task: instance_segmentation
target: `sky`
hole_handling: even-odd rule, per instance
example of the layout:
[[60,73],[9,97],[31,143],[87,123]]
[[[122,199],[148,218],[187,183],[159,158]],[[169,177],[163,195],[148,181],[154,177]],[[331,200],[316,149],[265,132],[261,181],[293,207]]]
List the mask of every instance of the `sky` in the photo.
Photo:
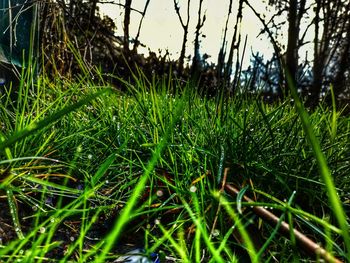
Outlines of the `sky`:
[[[172,59],[178,59],[181,49],[183,34],[183,30],[174,8],[173,0],[151,0],[145,17],[143,23],[139,40],[153,51],[163,50],[168,49]],[[201,39],[201,54],[206,53],[211,56],[207,61],[216,63],[219,50],[222,44],[222,38],[228,10],[229,0],[204,0],[202,9],[205,13],[207,18],[202,31],[207,37]],[[260,22],[249,8],[245,7],[243,11],[242,36],[242,45],[247,34],[247,46],[244,63],[244,67],[248,66],[250,59],[251,51],[259,52],[267,58],[271,57],[273,52],[271,44],[266,35],[258,36],[262,26]],[[123,8],[112,4],[100,4],[100,12],[112,18],[115,22],[117,26],[117,35],[123,35]],[[193,54],[193,47],[194,33],[197,22],[197,16],[199,0],[192,0],[190,12],[191,16],[189,38],[187,45],[187,54]],[[131,37],[135,37],[141,15],[136,12],[132,12],[131,15],[130,33]],[[231,40],[236,17],[238,1],[233,1],[233,14],[231,15],[228,39]],[[261,14],[265,13],[265,5],[262,0],[254,0],[254,7]],[[132,7],[138,10],[143,11],[145,0],[133,0]],[[187,0],[178,0],[180,7],[180,11],[185,19],[187,4]],[[120,4],[125,2],[122,0],[113,0]],[[139,50],[144,54],[147,50]]]

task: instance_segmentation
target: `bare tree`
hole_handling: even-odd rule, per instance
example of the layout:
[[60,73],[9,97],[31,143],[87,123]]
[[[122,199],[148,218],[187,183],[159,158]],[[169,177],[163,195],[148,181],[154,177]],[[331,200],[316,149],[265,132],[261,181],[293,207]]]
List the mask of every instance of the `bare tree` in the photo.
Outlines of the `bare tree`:
[[314,51],[313,72],[313,83],[311,89],[312,95],[314,96],[318,96],[320,90],[319,89],[322,85],[322,73],[325,56],[324,58],[323,49],[321,52],[320,45],[319,37],[320,25],[320,17],[321,5],[321,1],[316,1],[316,5],[314,9],[315,10],[314,27],[315,25],[314,47]]
[[124,53],[127,57],[129,53],[129,42],[130,38],[129,29],[130,22],[131,8],[132,0],[125,0],[125,4],[124,9],[125,9],[124,18],[124,29],[123,27],[124,34],[123,47]]
[[186,46],[188,38],[188,30],[190,19],[190,4],[191,0],[188,0],[187,2],[187,6],[186,21],[185,23],[180,13],[180,9],[178,0],[174,0],[174,7],[176,12],[179,19],[184,32],[183,34],[183,38],[181,51],[180,56],[178,62],[178,69],[179,73],[181,73],[183,69],[184,64],[184,60],[186,52]]
[[217,65],[217,76],[220,81],[222,81],[223,74],[223,70],[225,65],[225,61],[227,42],[226,38],[227,36],[228,26],[231,13],[232,13],[232,0],[230,0],[229,5],[224,31],[223,35],[222,44],[219,51]]
[[[339,0],[336,1],[325,0],[321,1],[316,1],[314,25],[315,24],[314,54],[313,77],[313,83],[310,92],[310,100],[314,100],[318,97],[326,83],[333,83],[335,95],[338,96],[345,90],[346,84],[345,79],[347,78],[345,73],[349,71],[349,63],[350,12],[350,1],[346,0],[345,1]],[[319,27],[323,28],[321,37],[319,34]]]
[[[284,13],[288,14],[287,26],[288,28],[288,38],[285,55],[283,60],[281,60],[285,74],[290,74],[292,81],[292,85],[300,85],[302,83],[309,83],[303,86],[303,93],[308,95],[308,104],[312,106],[317,105],[321,93],[329,88],[329,84],[333,83],[334,91],[336,96],[343,94],[348,85],[346,81],[348,79],[350,64],[350,0],[316,0],[312,1],[300,0],[269,1],[268,3],[276,8],[276,14],[272,19]],[[306,44],[305,37],[310,28],[314,30],[313,48],[314,50],[310,65],[312,73],[309,77],[311,80],[305,82],[301,77],[304,69],[302,64],[308,64],[309,60],[300,64],[298,53],[301,47]],[[271,34],[272,30],[279,31],[275,23],[265,23],[264,30],[268,33],[270,38],[275,40],[278,39]],[[309,21],[304,32],[300,32],[302,19],[310,16]],[[253,7],[249,5],[248,0],[245,0],[246,4],[254,11]],[[276,42],[276,46],[281,44]],[[262,22],[264,21],[259,17]]]
[[241,31],[240,33],[241,24],[243,16],[242,13],[244,0],[240,0],[237,14],[236,19],[236,23],[234,29],[234,33],[233,35],[229,54],[224,73],[224,79],[228,84],[230,81],[230,77],[232,72],[232,68],[234,53],[235,50],[237,50],[237,58],[238,56],[238,50],[240,45],[241,37]]
[[344,31],[344,35],[342,47],[339,50],[339,58],[338,69],[334,77],[333,84],[335,95],[338,96],[342,94],[345,90],[350,88],[349,80],[350,80],[349,72],[350,70],[350,15],[349,11],[350,7],[350,2],[347,7],[347,11],[343,13],[344,17],[344,22],[342,23],[346,24],[346,26]]
[[[245,4],[252,10],[255,15],[259,20],[262,23],[263,27],[260,33],[260,34],[267,33],[269,39],[272,45],[274,50],[274,54],[275,58],[273,60],[275,61],[276,65],[277,66],[275,70],[279,71],[278,72],[274,72],[275,75],[278,74],[278,78],[276,80],[279,82],[274,84],[277,88],[276,90],[278,94],[282,93],[281,89],[283,82],[284,78],[283,73],[284,71],[283,66],[284,62],[283,64],[282,52],[280,43],[277,42],[273,33],[272,28],[270,28],[270,22],[273,21],[274,16],[269,20],[271,21],[266,22],[262,15],[257,12],[254,7],[250,4],[248,0],[245,0]],[[280,15],[282,14],[284,10],[279,10],[279,12],[275,15]],[[273,83],[269,82],[268,84],[269,86]],[[268,87],[269,90],[272,87]]]
[[147,0],[145,4],[144,9],[141,15],[141,17],[138,28],[137,34],[134,41],[133,51],[135,52],[137,51],[137,47],[138,47],[140,43],[138,39],[139,39],[139,37],[141,30],[142,24],[147,11],[148,5],[149,7],[150,0]]
[[299,59],[298,54],[299,49],[302,43],[300,41],[300,24],[302,19],[306,12],[305,6],[306,4],[306,0],[286,0],[276,2],[270,1],[270,4],[275,5],[278,9],[282,10],[286,10],[288,17],[288,29],[287,46],[285,55],[285,59],[282,64],[285,71],[285,79],[289,79],[291,81],[286,83],[288,88],[284,90],[284,94],[288,94],[291,87],[290,85],[296,87],[298,80],[298,63]]
[[195,33],[194,48],[194,53],[192,63],[191,73],[192,77],[197,78],[200,64],[200,57],[199,53],[200,47],[200,40],[199,40],[201,33],[201,28],[202,28],[204,24],[206,19],[206,15],[204,14],[202,17],[202,5],[204,0],[199,0],[198,13],[198,17],[196,29]]
[[285,66],[287,75],[286,78],[291,77],[288,79],[292,82],[287,82],[287,86],[289,87],[285,92],[288,93],[291,87],[288,86],[292,84],[295,88],[297,81],[298,55],[298,46],[299,34],[298,11],[298,0],[290,0],[288,4],[289,4],[288,11],[288,41],[286,55],[286,59]]

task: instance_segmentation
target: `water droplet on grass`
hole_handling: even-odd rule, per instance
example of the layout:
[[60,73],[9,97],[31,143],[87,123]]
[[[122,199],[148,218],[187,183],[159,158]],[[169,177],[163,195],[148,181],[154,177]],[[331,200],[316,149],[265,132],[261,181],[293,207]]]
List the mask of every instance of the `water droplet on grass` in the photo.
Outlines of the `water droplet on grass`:
[[192,185],[190,188],[190,192],[192,192],[192,193],[196,192],[197,189],[196,186]]
[[215,237],[219,236],[220,232],[218,229],[214,229],[213,233],[211,234]]
[[82,152],[82,147],[80,146],[78,146],[76,150],[78,153]]

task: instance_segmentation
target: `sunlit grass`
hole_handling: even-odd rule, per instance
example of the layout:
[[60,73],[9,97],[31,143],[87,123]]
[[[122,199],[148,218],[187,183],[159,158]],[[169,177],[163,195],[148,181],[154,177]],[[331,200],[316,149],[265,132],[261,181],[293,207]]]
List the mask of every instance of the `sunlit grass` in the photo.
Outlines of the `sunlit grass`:
[[[105,86],[94,86],[88,76],[90,72],[86,70],[84,76],[73,82],[61,79],[49,80],[41,76],[35,84],[27,85],[23,80],[16,103],[11,102],[9,93],[3,94],[0,105],[1,139],[0,145],[1,193],[5,197],[14,237],[1,244],[0,257],[10,262],[19,259],[23,262],[45,262],[51,260],[59,262],[111,262],[126,250],[124,240],[141,242],[147,253],[158,252],[162,260],[166,257],[183,262],[198,262],[202,260],[214,262],[241,262],[248,259],[259,263],[274,259],[286,262],[310,257],[299,249],[292,230],[297,228],[340,258],[349,253],[347,232],[348,224],[350,167],[349,144],[350,127],[348,117],[340,116],[339,111],[322,105],[307,115],[298,103],[299,114],[289,100],[269,106],[257,97],[244,95],[230,98],[210,99],[201,97],[188,86],[180,92],[165,81],[147,80],[141,74],[136,76],[133,84],[125,82],[128,91],[123,93]],[[278,234],[279,225],[270,227],[250,210],[254,206],[266,207],[291,226],[290,236],[285,238]],[[226,177],[227,181],[243,189],[237,197],[221,191],[225,168],[231,168]],[[254,199],[253,204],[242,201],[244,193]],[[319,168],[321,153],[323,162]],[[331,194],[331,203],[326,201]],[[343,216],[338,225],[339,215]]]

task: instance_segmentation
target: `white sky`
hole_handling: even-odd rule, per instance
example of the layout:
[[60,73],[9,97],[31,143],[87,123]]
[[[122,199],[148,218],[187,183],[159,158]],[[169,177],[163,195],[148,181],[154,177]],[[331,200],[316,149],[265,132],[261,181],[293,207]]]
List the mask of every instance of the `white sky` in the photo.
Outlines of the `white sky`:
[[[183,34],[183,30],[174,8],[173,0],[151,0],[144,20],[139,40],[153,51],[164,50],[167,48],[171,54],[171,58],[175,59],[179,56],[181,49]],[[208,62],[216,62],[222,39],[223,31],[227,15],[229,0],[204,0],[202,10],[205,11],[207,18],[202,31],[207,37],[201,39],[201,54],[206,53],[211,56]],[[262,26],[260,22],[249,8],[245,6],[243,15],[242,34],[242,46],[244,41],[245,35],[248,35],[247,47],[245,57],[244,67],[249,64],[249,58],[251,54],[251,49],[255,52],[259,51],[260,53],[265,55],[265,58],[270,58],[272,54],[272,46],[266,35],[257,37]],[[101,13],[108,15],[114,20],[118,28],[117,35],[123,35],[123,8],[112,4],[102,4],[100,8]],[[187,54],[193,54],[193,45],[194,33],[197,22],[197,12],[199,0],[191,0],[191,11],[189,39],[187,45]],[[131,12],[130,36],[135,38],[141,15],[136,12]],[[234,0],[230,22],[228,39],[230,45],[236,19],[236,15],[238,2]],[[262,0],[254,0],[254,8],[262,15],[265,11],[265,5]],[[132,7],[143,12],[145,0],[133,0]],[[183,20],[186,19],[187,0],[179,0],[180,7],[180,11],[183,15]],[[124,4],[124,0],[115,0],[116,2]]]

